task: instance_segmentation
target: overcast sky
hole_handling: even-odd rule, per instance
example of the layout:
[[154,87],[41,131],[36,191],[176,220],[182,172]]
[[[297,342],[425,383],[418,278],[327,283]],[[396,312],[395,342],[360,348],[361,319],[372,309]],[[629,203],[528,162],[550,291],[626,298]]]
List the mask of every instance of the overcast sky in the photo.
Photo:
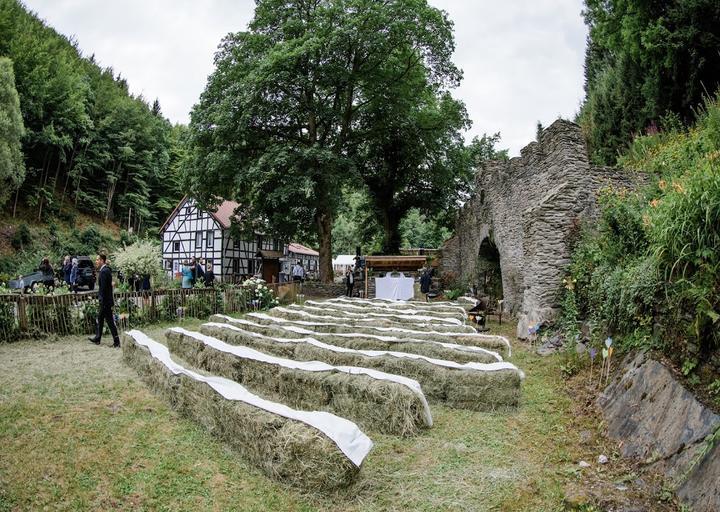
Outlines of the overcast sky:
[[[453,60],[464,72],[464,81],[453,94],[465,102],[473,125],[467,137],[502,132],[501,148],[509,148],[512,156],[534,138],[537,120],[547,126],[558,117],[573,118],[583,97],[583,59],[587,31],[581,18],[582,0],[430,0],[431,4],[447,11],[455,24],[456,52]],[[164,114],[173,122],[188,123],[191,107],[196,103],[213,68],[213,54],[222,37],[228,33],[244,29],[253,15],[254,0],[43,0],[25,0],[25,4],[59,32],[76,38],[85,55],[94,54],[102,66],[111,66],[128,80],[132,93],[143,95],[149,101],[159,98]]]

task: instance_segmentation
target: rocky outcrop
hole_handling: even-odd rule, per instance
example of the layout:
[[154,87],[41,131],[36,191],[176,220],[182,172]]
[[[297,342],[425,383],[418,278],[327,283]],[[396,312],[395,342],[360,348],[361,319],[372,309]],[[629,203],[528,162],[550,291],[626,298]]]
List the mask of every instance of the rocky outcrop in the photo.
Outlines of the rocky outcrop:
[[582,222],[596,214],[597,191],[604,186],[634,187],[638,176],[615,169],[590,165],[585,142],[579,126],[568,121],[558,120],[542,132],[538,142],[531,143],[521,151],[521,156],[507,161],[490,162],[476,174],[475,194],[464,206],[459,215],[454,236],[443,247],[441,271],[454,273],[472,283],[479,283],[478,261],[481,244],[487,239],[497,248],[502,279],[504,310],[518,316],[518,337],[525,338],[528,334],[528,326],[553,320],[559,306],[561,283],[569,265],[572,246],[577,237]]
[[665,366],[642,353],[634,357],[627,358],[623,365],[624,371],[604,392],[599,401],[606,422],[609,436],[619,441],[622,455],[640,460],[650,468],[663,474],[673,486],[681,500],[696,512],[720,510],[720,417],[697,401],[693,395],[679,383]]

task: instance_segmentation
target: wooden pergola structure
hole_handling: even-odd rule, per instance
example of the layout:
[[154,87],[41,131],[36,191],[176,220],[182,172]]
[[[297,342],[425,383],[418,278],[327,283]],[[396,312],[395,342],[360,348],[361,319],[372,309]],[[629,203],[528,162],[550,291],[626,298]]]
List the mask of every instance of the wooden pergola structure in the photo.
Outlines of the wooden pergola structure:
[[416,271],[427,264],[428,257],[424,255],[402,256],[389,256],[382,255],[378,256],[365,256],[365,297],[368,297],[369,284],[368,275],[370,271]]

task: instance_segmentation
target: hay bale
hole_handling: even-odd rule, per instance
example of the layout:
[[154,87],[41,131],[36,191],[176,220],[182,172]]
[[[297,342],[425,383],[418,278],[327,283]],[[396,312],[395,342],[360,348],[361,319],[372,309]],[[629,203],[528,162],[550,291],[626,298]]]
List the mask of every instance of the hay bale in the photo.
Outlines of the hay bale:
[[315,337],[322,341],[330,344],[347,348],[373,350],[385,350],[414,353],[433,358],[442,359],[463,363],[468,362],[477,362],[486,363],[499,362],[503,360],[499,354],[484,348],[436,341],[398,338],[394,336],[354,333],[326,333],[320,332],[288,322],[271,325],[264,325],[248,319],[238,319],[223,315],[214,315],[210,317],[210,322],[220,322],[229,323],[249,331],[273,337],[286,337],[290,338]]
[[386,299],[365,299],[342,297],[327,299],[328,302],[358,305],[367,305],[373,307],[404,310],[408,309],[412,310],[440,312],[447,312],[464,315],[466,311],[460,304],[451,302],[427,302],[411,300],[409,301],[398,301]]
[[353,311],[345,308],[347,306],[330,303],[326,304],[321,302],[319,306],[308,304],[312,301],[306,301],[303,305],[293,304],[289,305],[288,309],[307,311],[316,314],[326,314],[347,317],[353,319],[374,319],[386,322],[391,322],[399,324],[416,324],[421,323],[435,325],[443,325],[460,326],[465,323],[465,316],[459,318],[444,316],[438,316],[425,312],[409,311],[395,311],[387,310],[373,311],[372,308],[361,308],[361,311]]
[[464,310],[458,308],[456,311],[441,311],[426,309],[421,309],[412,307],[402,308],[394,308],[386,305],[382,306],[377,306],[373,304],[355,304],[328,300],[324,301],[308,300],[303,303],[306,306],[318,307],[326,309],[356,313],[360,313],[369,312],[386,316],[389,315],[400,315],[417,317],[424,316],[428,316],[440,319],[445,318],[449,318],[464,322],[467,316]]
[[393,336],[402,339],[412,339],[481,347],[499,353],[503,358],[507,358],[512,354],[509,340],[502,336],[479,333],[452,333],[440,332],[430,328],[422,331],[408,327],[388,327],[369,325],[348,325],[335,318],[329,319],[323,321],[311,320],[306,316],[304,320],[274,316],[263,313],[251,313],[246,317],[251,320],[264,325],[297,325],[317,332],[328,333],[351,333],[385,335]]
[[291,320],[302,320],[332,322],[341,322],[347,325],[360,327],[365,326],[408,327],[409,325],[416,326],[425,326],[439,332],[468,333],[476,332],[474,328],[470,326],[457,323],[450,324],[446,323],[441,324],[424,322],[417,318],[410,317],[405,321],[400,322],[390,318],[385,318],[369,315],[351,316],[335,311],[326,310],[314,311],[309,308],[293,307],[294,308],[277,307],[270,310],[270,315]]
[[363,461],[372,446],[372,442],[352,422],[324,412],[297,411],[283,405],[265,400],[249,392],[239,384],[226,379],[198,374],[172,361],[166,347],[152,340],[139,331],[133,330],[124,334],[122,343],[124,360],[138,372],[143,380],[155,391],[167,398],[175,409],[199,422],[210,432],[229,444],[245,458],[269,476],[309,491],[325,491],[346,486],[356,479]]
[[276,400],[298,409],[325,410],[354,421],[362,428],[387,434],[404,436],[415,435],[420,429],[432,427],[432,416],[418,381],[363,368],[330,365],[316,361],[300,362],[268,355],[248,347],[230,345],[216,338],[180,328],[172,328],[166,331],[168,346],[172,352],[195,366],[212,373],[235,381],[268,398]]
[[206,323],[201,326],[200,331],[233,344],[242,344],[271,354],[286,353],[290,349],[294,351],[292,359],[310,361],[322,361],[333,365],[356,366],[375,369],[385,372],[404,376],[418,381],[428,399],[455,407],[482,411],[515,407],[519,403],[521,382],[524,377],[523,373],[510,363],[502,362],[488,364],[476,363],[458,363],[421,356],[416,354],[390,351],[357,350],[340,347],[321,342],[313,338],[277,338],[265,336],[225,323]]

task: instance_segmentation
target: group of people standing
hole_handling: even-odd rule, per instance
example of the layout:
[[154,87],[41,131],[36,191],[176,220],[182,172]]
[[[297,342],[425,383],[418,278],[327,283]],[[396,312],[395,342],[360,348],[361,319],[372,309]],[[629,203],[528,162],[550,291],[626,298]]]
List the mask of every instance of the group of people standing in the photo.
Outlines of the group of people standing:
[[[79,272],[79,264],[77,258],[71,258],[68,254],[64,258],[62,268],[63,281],[74,291],[77,291]],[[44,262],[48,259],[46,258],[42,261]]]
[[191,261],[184,261],[181,267],[181,274],[182,278],[181,285],[182,289],[189,289],[194,287],[197,282],[202,282],[206,287],[210,287],[214,285],[215,277],[211,266],[207,269],[205,260],[193,258]]

